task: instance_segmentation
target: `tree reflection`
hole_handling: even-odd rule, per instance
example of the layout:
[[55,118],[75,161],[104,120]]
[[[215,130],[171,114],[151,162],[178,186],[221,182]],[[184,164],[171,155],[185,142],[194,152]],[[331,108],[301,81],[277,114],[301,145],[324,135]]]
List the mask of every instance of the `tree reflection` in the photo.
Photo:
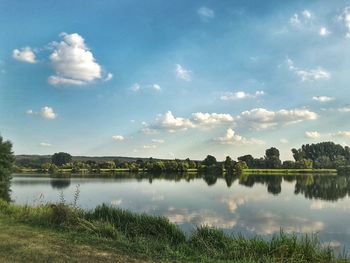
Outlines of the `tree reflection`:
[[53,188],[60,189],[64,189],[70,186],[71,182],[71,181],[70,177],[66,177],[62,178],[52,178],[50,179],[50,183],[52,187]]

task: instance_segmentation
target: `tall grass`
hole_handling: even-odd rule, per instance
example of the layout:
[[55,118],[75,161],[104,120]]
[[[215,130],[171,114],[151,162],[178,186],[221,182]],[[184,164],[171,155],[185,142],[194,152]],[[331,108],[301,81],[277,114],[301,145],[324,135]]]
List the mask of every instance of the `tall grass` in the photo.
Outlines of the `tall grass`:
[[188,237],[175,225],[169,222],[167,218],[150,216],[143,214],[136,214],[120,209],[104,205],[99,206],[90,211],[84,211],[64,203],[40,205],[36,207],[14,205],[0,200],[0,216],[5,216],[13,218],[19,221],[41,226],[57,228],[67,231],[75,231],[82,236],[86,234],[124,242],[134,251],[147,255],[152,258],[177,260],[198,262],[202,261],[243,262],[293,262],[297,263],[306,262],[350,262],[346,259],[337,257],[330,247],[324,247],[315,235],[299,237],[293,234],[289,236],[282,231],[270,240],[265,240],[260,237],[246,238],[241,235],[235,236],[227,235],[221,230],[204,226],[198,228]]

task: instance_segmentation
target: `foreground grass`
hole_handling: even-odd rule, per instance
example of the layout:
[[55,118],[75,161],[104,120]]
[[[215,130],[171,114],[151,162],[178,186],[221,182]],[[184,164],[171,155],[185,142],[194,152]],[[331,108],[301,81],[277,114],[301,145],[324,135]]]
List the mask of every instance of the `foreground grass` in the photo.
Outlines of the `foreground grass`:
[[188,237],[177,227],[164,218],[136,214],[102,205],[91,211],[85,211],[63,204],[50,204],[37,207],[19,206],[0,201],[0,253],[2,262],[143,262],[243,262],[249,263],[258,262],[350,262],[345,259],[337,258],[330,248],[322,247],[319,241],[313,236],[305,236],[299,239],[294,235],[286,235],[282,233],[273,237],[271,241],[266,241],[258,237],[250,239],[239,236],[234,237],[226,235],[219,230],[201,226]]

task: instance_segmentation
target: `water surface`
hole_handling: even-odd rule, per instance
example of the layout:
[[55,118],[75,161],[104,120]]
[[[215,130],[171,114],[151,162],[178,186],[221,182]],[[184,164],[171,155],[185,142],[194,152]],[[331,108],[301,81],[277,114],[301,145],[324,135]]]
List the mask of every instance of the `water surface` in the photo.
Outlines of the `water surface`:
[[323,242],[342,250],[343,246],[350,250],[350,177],[340,176],[271,176],[267,175],[219,178],[208,175],[203,177],[193,176],[182,177],[178,175],[173,176],[169,179],[153,176],[135,176],[129,174],[125,176],[57,178],[43,177],[42,175],[22,176],[14,175],[11,185],[10,197],[15,203],[35,205],[47,202],[58,202],[61,194],[67,202],[73,202],[75,192],[78,186],[80,192],[78,205],[85,209],[91,209],[98,205],[104,203],[130,210],[138,213],[143,212],[154,215],[165,216],[189,233],[195,226],[204,224],[221,228],[230,233],[241,233],[247,236],[258,234],[267,238],[278,232],[283,228],[285,232],[308,233],[317,233]]

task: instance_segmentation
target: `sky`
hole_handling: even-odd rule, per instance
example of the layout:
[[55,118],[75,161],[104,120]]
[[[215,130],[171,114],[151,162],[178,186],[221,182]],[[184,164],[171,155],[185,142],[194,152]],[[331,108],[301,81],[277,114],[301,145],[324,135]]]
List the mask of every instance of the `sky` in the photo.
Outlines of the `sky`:
[[119,156],[204,159],[209,153],[221,160],[228,155],[234,158],[248,153],[261,158],[267,148],[274,146],[280,150],[282,159],[292,159],[290,149],[308,143],[331,141],[345,145],[350,145],[350,106],[349,95],[350,67],[350,1],[302,0],[285,1],[235,0],[228,1],[194,0],[163,1],[157,0],[99,1],[85,0],[63,1],[38,1],[0,0],[0,135],[13,142],[15,154],[48,154],[63,151],[76,155],[99,156]]

